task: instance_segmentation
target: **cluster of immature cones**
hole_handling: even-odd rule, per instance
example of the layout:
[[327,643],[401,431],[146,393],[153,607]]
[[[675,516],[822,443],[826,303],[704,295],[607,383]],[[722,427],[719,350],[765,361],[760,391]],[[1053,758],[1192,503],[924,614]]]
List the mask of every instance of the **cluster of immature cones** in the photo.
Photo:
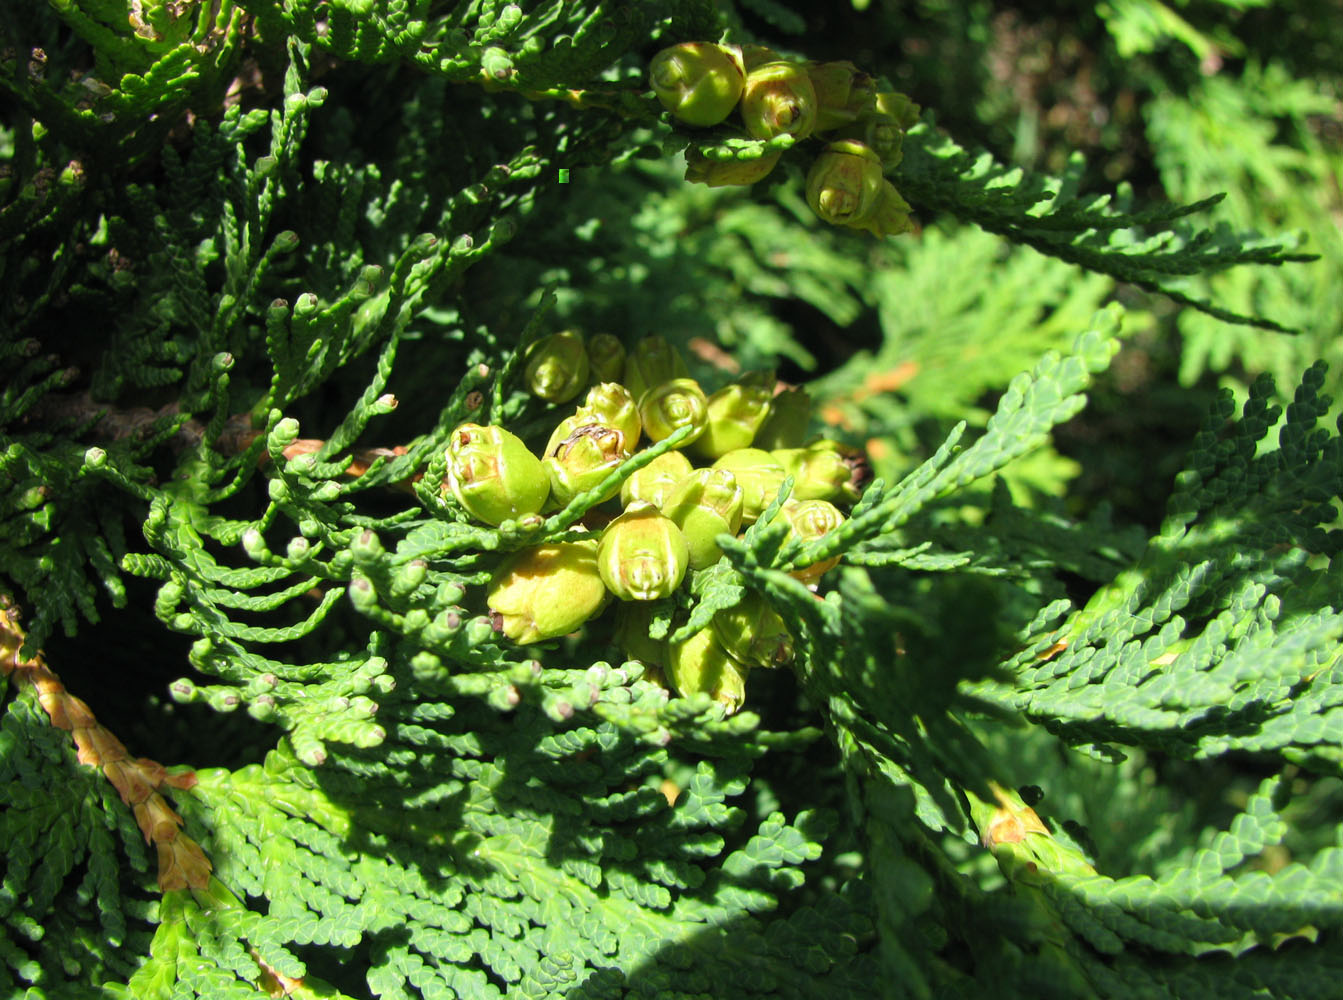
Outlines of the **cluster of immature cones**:
[[[581,495],[605,489],[586,521],[600,536],[586,540],[540,544],[515,551],[497,567],[488,589],[488,606],[496,629],[519,643],[541,642],[573,633],[615,601],[621,609],[617,637],[629,657],[658,668],[681,694],[706,691],[732,709],[740,706],[745,673],[751,666],[772,667],[791,658],[792,636],[760,595],[750,595],[685,642],[661,643],[648,637],[650,609],[720,561],[722,536],[735,536],[755,522],[791,476],[793,486],[780,511],[794,538],[812,540],[837,528],[846,519],[839,506],[854,503],[871,474],[863,455],[834,441],[807,439],[811,402],[800,389],[780,391],[772,372],[749,373],[707,395],[692,377],[678,351],[660,336],[645,337],[627,352],[619,342],[602,334],[588,339],[568,331],[543,339],[529,352],[525,374],[531,391],[554,403],[568,402],[588,387],[583,402],[559,423],[537,451],[505,428],[467,423],[455,428],[448,447],[444,493],[474,519],[492,526],[512,522],[524,530]],[[655,455],[617,488],[602,487],[615,470],[644,448],[672,439],[678,446]],[[831,558],[791,569],[794,578],[812,587],[837,560]]]
[[[704,127],[723,124],[736,109],[743,128],[754,139],[767,140],[786,134],[799,141],[815,135],[827,144],[810,166],[806,185],[808,204],[824,221],[885,236],[911,230],[910,208],[884,174],[899,163],[904,131],[917,120],[918,109],[904,94],[877,91],[873,79],[849,61],[799,62],[786,60],[765,47],[686,42],[661,50],[650,64],[650,83],[658,99],[673,116],[687,124]],[[781,159],[782,150],[715,160],[693,146],[688,153],[687,179],[712,186],[749,185],[767,176]]]

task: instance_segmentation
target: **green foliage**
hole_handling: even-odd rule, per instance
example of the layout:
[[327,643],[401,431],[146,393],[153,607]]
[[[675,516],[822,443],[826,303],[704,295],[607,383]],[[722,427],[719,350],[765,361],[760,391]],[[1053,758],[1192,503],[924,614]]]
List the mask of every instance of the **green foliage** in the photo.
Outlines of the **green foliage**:
[[[1183,292],[1173,279],[1222,270],[1241,263],[1278,264],[1312,258],[1285,252],[1282,244],[1220,229],[1191,230],[1177,221],[1217,204],[1220,194],[1191,204],[1135,211],[1127,194],[1077,197],[1083,162],[1075,157],[1062,178],[1027,177],[994,162],[986,153],[975,158],[944,136],[924,127],[910,132],[901,169],[902,187],[910,197],[1045,253],[1169,297],[1227,322],[1251,322],[1274,329],[1283,329],[1280,323],[1251,314],[1239,314]],[[1143,238],[1144,227],[1155,227],[1157,233]]]
[[1239,80],[1217,76],[1201,82],[1192,93],[1163,95],[1153,106],[1150,131],[1165,152],[1158,160],[1166,185],[1174,192],[1205,190],[1211,185],[1230,191],[1226,212],[1238,225],[1291,230],[1321,258],[1302,267],[1267,270],[1252,277],[1230,273],[1205,280],[1204,288],[1239,309],[1252,302],[1269,309],[1300,333],[1299,337],[1265,342],[1245,337],[1238,329],[1187,314],[1178,319],[1188,347],[1182,366],[1182,380],[1189,382],[1206,369],[1223,373],[1240,362],[1252,372],[1267,371],[1280,380],[1291,380],[1316,357],[1327,358],[1336,369],[1340,360],[1336,333],[1343,318],[1343,292],[1336,277],[1343,266],[1343,234],[1337,224],[1340,199],[1336,179],[1343,164],[1343,151],[1321,134],[1320,122],[1336,115],[1336,89],[1320,82],[1295,78],[1279,63],[1248,65]]
[[[1106,22],[1106,26],[1113,36],[1120,55],[1129,57],[1156,49],[1168,41],[1174,41],[1184,45],[1201,61],[1216,60],[1224,50],[1240,55],[1244,49],[1223,25],[1214,25],[1211,34],[1202,31],[1180,15],[1174,7],[1159,0],[1115,0],[1098,5],[1097,11]],[[1269,0],[1218,0],[1225,6],[1237,11],[1270,6]],[[1187,0],[1183,0],[1174,6],[1188,6]]]
[[[1340,154],[1319,121],[1336,83],[1273,57],[1206,80],[1171,72],[1150,88],[1148,139],[1169,195],[1094,192],[1086,156],[1057,176],[1026,174],[935,124],[966,121],[953,90],[910,132],[893,177],[924,228],[888,242],[818,224],[802,194],[809,144],[790,141],[767,184],[716,190],[685,183],[680,150],[749,159],[763,144],[674,124],[645,90],[646,59],[670,41],[731,37],[844,59],[800,5],[580,2],[139,4],[19,4],[0,56],[6,115],[0,127],[0,571],[28,630],[1,634],[0,827],[8,844],[0,889],[0,993],[36,997],[598,997],[1325,996],[1339,981],[1343,863],[1343,616],[1334,557],[1343,454],[1329,392],[1339,241],[1316,204]],[[779,495],[717,563],[649,611],[649,638],[684,640],[755,591],[783,616],[795,642],[790,666],[751,671],[744,711],[667,692],[656,663],[624,659],[611,614],[566,637],[520,648],[495,629],[483,590],[502,558],[539,542],[598,538],[607,493],[686,435],[646,448],[562,508],[492,527],[473,522],[444,494],[445,446],[461,422],[500,423],[537,449],[562,414],[524,391],[527,347],[562,328],[668,337],[711,390],[740,370],[777,368],[808,387],[827,435],[866,445],[878,476],[833,532],[792,540]],[[1054,444],[1154,337],[1187,338],[1179,375],[1267,370],[1301,386],[1284,406],[1268,376],[1219,395],[1151,532],[1069,487],[1090,458]],[[1239,19],[1137,2],[1101,6],[1091,41],[1142,61],[1172,38],[1200,58],[1257,52]],[[40,647],[67,687],[140,753],[170,763],[168,821],[108,779],[108,755],[33,658]],[[211,861],[180,888],[152,881],[176,816]],[[986,13],[921,6],[951,53],[978,45]],[[854,2],[834,23],[898,33],[907,15]],[[812,588],[791,574],[832,558],[840,565]]]

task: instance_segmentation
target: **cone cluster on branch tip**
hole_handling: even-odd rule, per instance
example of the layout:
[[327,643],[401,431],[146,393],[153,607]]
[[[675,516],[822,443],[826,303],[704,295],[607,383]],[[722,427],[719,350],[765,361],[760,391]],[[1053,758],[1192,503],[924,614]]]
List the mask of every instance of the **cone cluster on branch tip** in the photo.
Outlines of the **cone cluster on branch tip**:
[[[917,121],[919,108],[902,93],[877,91],[873,78],[848,61],[789,61],[763,46],[686,42],[660,50],[649,64],[650,87],[670,115],[689,126],[706,127],[725,123],[736,109],[744,133],[761,141],[787,134],[797,140],[814,138],[826,144],[811,162],[806,184],[807,201],[815,213],[828,223],[867,231],[881,237],[911,230],[910,208],[885,175],[899,164],[904,131]],[[777,149],[752,158],[713,159],[692,146],[687,153],[687,179],[712,186],[750,185],[770,174],[783,154]]]
[[[655,641],[650,634],[656,601],[670,597],[722,558],[719,536],[735,536],[757,520],[791,475],[794,485],[780,512],[793,537],[810,540],[836,528],[871,476],[864,454],[832,440],[806,440],[811,403],[803,389],[780,389],[772,373],[747,373],[708,395],[690,375],[681,353],[661,336],[646,337],[628,350],[610,334],[588,337],[567,330],[539,341],[529,350],[523,372],[530,392],[550,402],[568,401],[587,388],[582,402],[556,425],[539,454],[504,428],[466,423],[455,428],[448,443],[443,488],[472,519],[495,527],[557,510],[598,487],[646,441],[653,444],[686,427],[691,429],[678,448],[662,453],[605,494],[583,523],[601,533],[586,541],[545,543],[513,552],[494,570],[486,598],[494,628],[521,645],[569,635],[615,602],[620,609],[614,636],[628,658],[641,660],[684,695],[705,691],[733,711],[741,705],[749,668],[778,666],[793,659],[793,636],[763,596],[753,592],[684,642]],[[791,569],[793,576],[814,588],[836,559]]]

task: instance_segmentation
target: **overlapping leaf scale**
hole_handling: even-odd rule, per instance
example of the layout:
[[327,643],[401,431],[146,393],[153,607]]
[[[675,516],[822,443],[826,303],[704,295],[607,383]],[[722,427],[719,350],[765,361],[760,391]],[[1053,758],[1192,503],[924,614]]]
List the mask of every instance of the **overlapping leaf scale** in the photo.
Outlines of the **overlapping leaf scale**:
[[1338,891],[1338,878],[1343,869],[1343,849],[1331,847],[1272,872],[1249,867],[1265,850],[1280,843],[1289,829],[1274,803],[1285,787],[1280,776],[1267,778],[1229,827],[1176,871],[1156,879],[1143,875],[1118,879],[1062,873],[1051,874],[1040,880],[1043,891],[1058,906],[1061,917],[1099,950],[1116,955],[1135,945],[1170,955],[1200,956],[1223,952],[1237,954],[1292,938],[1313,941],[1320,935],[1336,934],[1343,921],[1343,894]]
[[1272,449],[1260,444],[1280,412],[1270,404],[1272,383],[1261,379],[1245,403],[1240,420],[1227,425],[1229,399],[1219,404],[1195,442],[1188,469],[1178,477],[1165,524],[1136,564],[1100,590],[1065,629],[1047,634],[1051,645],[1033,641],[1007,665],[1014,678],[1011,692],[993,681],[979,684],[974,692],[1021,709],[1078,742],[1113,741],[1151,746],[1191,757],[1209,757],[1240,749],[1277,754],[1312,767],[1336,770],[1339,756],[1328,737],[1340,727],[1337,640],[1343,633],[1343,616],[1326,603],[1336,590],[1338,571],[1330,560],[1339,543],[1334,510],[1323,498],[1339,495],[1343,480],[1339,438],[1314,426],[1329,406],[1317,393],[1325,374],[1318,366],[1305,375]]

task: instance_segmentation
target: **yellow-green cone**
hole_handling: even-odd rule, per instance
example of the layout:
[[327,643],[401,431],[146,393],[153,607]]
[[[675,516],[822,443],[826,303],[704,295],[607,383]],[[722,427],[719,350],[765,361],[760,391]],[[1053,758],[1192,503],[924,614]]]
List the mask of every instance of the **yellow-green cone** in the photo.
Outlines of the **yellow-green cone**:
[[[557,445],[554,453],[544,459],[545,471],[549,478],[552,504],[564,507],[578,494],[594,488],[615,470],[630,455],[624,446],[624,436],[619,430],[599,424],[587,424],[577,428],[564,440]],[[615,495],[613,488],[603,500]]]
[[818,110],[815,132],[823,132],[853,124],[865,110],[872,106],[875,96],[874,82],[871,76],[859,70],[851,61],[813,62],[807,64],[806,70],[816,92]]
[[822,220],[835,225],[856,226],[864,222],[876,211],[885,183],[882,161],[869,147],[852,140],[840,140],[829,144],[812,165],[806,181],[806,197],[811,208]]
[[691,461],[680,450],[672,450],[664,453],[629,477],[621,487],[621,507],[628,507],[636,501],[642,501],[661,509],[668,495],[678,482],[692,472]]
[[822,440],[802,448],[774,449],[771,453],[794,479],[792,498],[798,500],[820,499],[834,501],[842,496],[848,499],[846,488],[850,482],[852,473],[850,465],[834,442]]
[[742,525],[747,526],[754,523],[767,506],[775,500],[786,476],[784,468],[769,452],[755,448],[742,448],[728,453],[713,462],[713,468],[727,469],[732,472],[743,492],[743,504]]
[[689,565],[689,554],[685,538],[675,523],[651,506],[638,505],[632,508],[610,522],[604,530],[598,546],[597,569],[608,589],[620,600],[656,600],[670,596],[682,582]]
[[711,160],[692,147],[687,152],[687,166],[685,177],[690,182],[701,183],[711,187],[726,186],[747,186],[753,184],[767,176],[780,161],[781,152],[770,153],[755,159],[745,160],[734,159],[722,161]]
[[855,140],[870,148],[880,158],[884,171],[889,172],[901,163],[904,132],[892,119],[878,115],[865,115],[853,124],[838,130],[833,134],[835,140]]
[[736,606],[717,612],[710,623],[715,635],[726,651],[736,660],[749,667],[773,667],[790,663],[794,655],[794,640],[782,618],[758,591],[748,591],[746,597]]
[[881,194],[872,212],[866,217],[849,224],[854,228],[863,229],[879,237],[893,236],[910,231],[915,227],[910,215],[911,208],[889,180],[883,181]]
[[744,126],[754,139],[769,139],[781,134],[789,134],[799,139],[807,137],[814,129],[818,111],[816,90],[804,67],[785,61],[775,61],[758,66],[748,74],[741,97],[741,116]]
[[896,92],[881,92],[874,95],[873,104],[876,114],[891,119],[903,130],[908,130],[918,123],[921,108],[905,94]]
[[718,390],[707,398],[707,425],[705,431],[689,446],[691,451],[712,461],[731,451],[751,446],[756,434],[769,415],[775,380],[773,372],[753,372]]
[[588,385],[589,363],[582,336],[573,331],[564,331],[541,339],[528,350],[525,371],[525,380],[530,390],[539,397],[553,403],[563,403],[572,399]]
[[689,378],[678,378],[652,387],[639,396],[639,414],[645,434],[654,442],[661,441],[682,427],[689,426],[694,431],[682,446],[693,441],[704,432],[708,423],[707,399],[696,381]]
[[729,714],[738,710],[744,701],[747,669],[732,658],[717,639],[712,628],[705,628],[680,643],[668,643],[667,652],[666,674],[676,692],[683,696],[699,693],[706,693],[723,705]]
[[666,662],[666,641],[652,638],[649,634],[655,606],[647,601],[620,602],[616,610],[616,622],[613,639],[627,659],[638,660],[650,667],[662,668]]
[[[781,514],[789,524],[793,537],[803,541],[809,541],[819,538],[840,526],[846,519],[834,504],[822,499],[806,500],[789,500],[782,505]],[[838,564],[838,556],[791,571],[790,575],[804,583],[813,584],[827,571]]]
[[721,534],[735,535],[742,525],[743,493],[732,472],[726,469],[707,468],[695,470],[681,480],[670,492],[663,507],[663,513],[678,525],[687,542],[691,569],[703,569],[718,561],[722,554],[716,539]]
[[551,489],[543,463],[530,452],[519,438],[502,428],[467,423],[459,426],[453,432],[446,450],[447,468],[446,484],[459,504],[478,521],[497,526],[504,521],[538,513],[545,503]]
[[699,126],[712,126],[726,119],[736,105],[741,95],[744,82],[742,71],[733,55],[723,47],[709,42],[686,42],[663,49],[652,58],[649,70],[650,85],[663,107],[676,118],[688,124]]
[[598,333],[589,337],[586,343],[586,349],[589,360],[589,378],[594,383],[618,383],[623,373],[626,352],[623,343],[613,335],[608,333]]
[[518,551],[506,559],[495,572],[489,585],[487,601],[494,627],[522,645],[566,635],[597,614],[610,598],[596,567],[597,542],[585,541],[569,543],[552,543]]
[[561,421],[552,432],[542,455],[552,456],[560,444],[581,427],[589,425],[599,425],[615,429],[621,433],[623,450],[632,453],[636,448],[641,432],[641,424],[634,399],[623,385],[613,382],[602,382],[590,388],[583,402],[572,415]]
[[659,334],[642,338],[627,354],[622,382],[637,402],[649,388],[677,379],[688,377],[688,370],[679,351]]
[[799,447],[806,441],[812,413],[812,401],[804,388],[790,387],[774,395],[771,401],[769,415],[756,434],[753,446],[766,450]]

